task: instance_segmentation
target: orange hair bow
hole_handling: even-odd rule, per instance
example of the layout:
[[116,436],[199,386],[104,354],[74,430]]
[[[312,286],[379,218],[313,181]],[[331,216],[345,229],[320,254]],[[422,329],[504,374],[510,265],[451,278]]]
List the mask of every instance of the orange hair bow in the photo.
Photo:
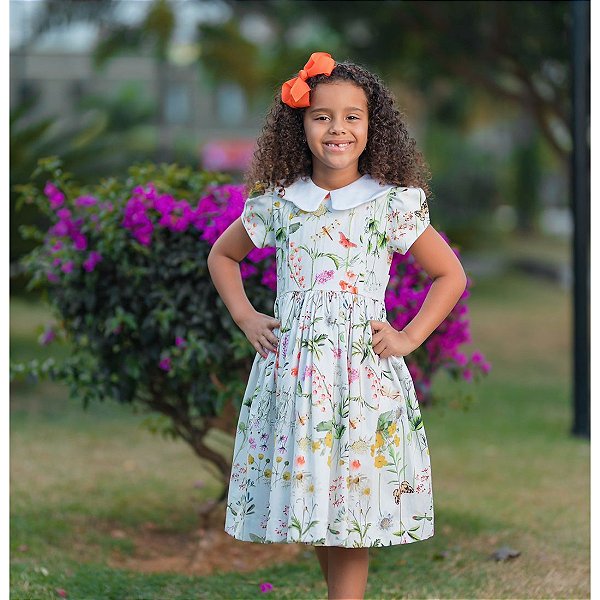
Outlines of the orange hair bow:
[[310,106],[309,97],[310,88],[306,81],[307,78],[320,74],[330,75],[336,63],[329,53],[323,52],[316,52],[311,55],[309,60],[299,72],[298,76],[286,81],[282,86],[281,97],[283,102],[294,108],[300,108]]

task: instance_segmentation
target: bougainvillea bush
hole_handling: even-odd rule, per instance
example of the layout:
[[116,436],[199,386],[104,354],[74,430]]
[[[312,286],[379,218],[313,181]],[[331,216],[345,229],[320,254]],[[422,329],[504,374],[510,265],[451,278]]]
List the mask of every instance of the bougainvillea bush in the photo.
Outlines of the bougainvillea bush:
[[[57,323],[40,337],[43,344],[66,340],[71,350],[62,362],[51,359],[11,365],[11,377],[48,378],[68,384],[71,397],[84,403],[113,399],[150,412],[149,427],[185,439],[199,456],[216,464],[226,486],[230,468],[224,458],[205,444],[206,433],[214,426],[223,426],[223,414],[229,405],[234,412],[239,408],[255,351],[232,319],[212,284],[205,262],[213,242],[241,214],[245,196],[243,186],[229,184],[225,176],[174,165],[143,164],[131,167],[124,182],[110,177],[87,189],[80,186],[62,169],[60,160],[54,157],[41,160],[31,179],[45,183],[19,186],[20,203],[34,203],[52,223],[47,231],[22,226],[21,233],[40,242],[21,262],[30,279],[28,289],[38,289],[54,311]],[[466,301],[469,288],[442,326],[406,359],[422,403],[427,404],[432,375],[440,368],[469,381],[490,369],[480,352],[468,358],[458,348],[470,340]],[[419,310],[431,281],[409,255],[395,255],[386,299],[390,322],[400,329]],[[276,286],[275,252],[273,248],[254,249],[240,265],[246,291],[257,311],[272,315]]]

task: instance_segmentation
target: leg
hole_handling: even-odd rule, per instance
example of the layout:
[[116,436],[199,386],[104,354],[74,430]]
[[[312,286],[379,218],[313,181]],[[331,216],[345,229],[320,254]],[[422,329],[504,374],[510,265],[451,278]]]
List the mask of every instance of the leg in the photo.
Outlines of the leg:
[[369,548],[348,548],[331,546],[329,550],[328,571],[328,600],[363,600],[366,588],[369,563]]
[[325,546],[314,546],[320,565],[322,571],[327,584],[328,578],[328,553],[329,547]]

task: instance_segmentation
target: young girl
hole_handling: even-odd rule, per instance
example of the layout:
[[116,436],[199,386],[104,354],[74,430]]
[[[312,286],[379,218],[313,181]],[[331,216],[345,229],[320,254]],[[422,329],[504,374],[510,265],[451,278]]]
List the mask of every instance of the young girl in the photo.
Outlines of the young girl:
[[[428,445],[413,382],[403,357],[419,347],[452,310],[466,287],[466,275],[455,254],[429,223],[427,169],[388,91],[379,78],[362,67],[349,62],[336,63],[329,54],[316,51],[296,77],[285,82],[274,100],[247,176],[249,192],[242,214],[213,245],[208,261],[211,278],[232,316],[257,352],[244,396],[235,443],[224,531],[240,540],[263,543],[302,543],[314,546],[331,598],[363,598],[367,580],[370,547],[410,543],[430,538],[434,533],[432,485]],[[384,299],[393,253],[409,251],[434,281],[419,313],[401,332],[387,321]],[[245,294],[238,264],[255,247],[276,247],[277,289],[273,317],[256,311]]]

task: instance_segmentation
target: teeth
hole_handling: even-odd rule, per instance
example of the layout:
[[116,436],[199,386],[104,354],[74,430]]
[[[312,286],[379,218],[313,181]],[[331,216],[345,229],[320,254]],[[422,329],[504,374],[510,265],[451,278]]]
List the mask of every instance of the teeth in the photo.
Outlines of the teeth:
[[349,143],[333,144],[335,143],[327,143],[326,145],[330,146],[339,147],[345,147],[349,145]]

